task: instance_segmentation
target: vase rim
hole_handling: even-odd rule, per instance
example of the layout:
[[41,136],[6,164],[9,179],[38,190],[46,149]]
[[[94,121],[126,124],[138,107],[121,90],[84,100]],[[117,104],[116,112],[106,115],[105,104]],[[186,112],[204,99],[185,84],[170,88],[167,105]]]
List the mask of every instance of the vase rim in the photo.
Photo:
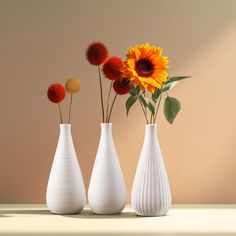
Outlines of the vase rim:
[[112,123],[101,123],[102,126],[108,126],[112,125]]
[[147,124],[144,126],[149,127],[157,127],[157,124]]
[[69,123],[64,123],[60,124],[60,127],[65,127],[63,126],[67,127],[66,126],[70,127],[72,125]]

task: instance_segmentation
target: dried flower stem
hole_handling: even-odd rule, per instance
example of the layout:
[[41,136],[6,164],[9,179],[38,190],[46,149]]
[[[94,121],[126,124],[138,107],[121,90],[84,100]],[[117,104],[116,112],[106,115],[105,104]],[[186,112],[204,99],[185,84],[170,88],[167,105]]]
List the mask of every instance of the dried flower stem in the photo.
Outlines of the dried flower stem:
[[116,93],[112,102],[112,103],[109,114],[107,122],[108,124],[110,121],[110,120],[113,108],[115,102],[117,97],[117,93]]
[[107,101],[106,116],[106,121],[108,124],[109,112],[109,103],[111,91],[113,83],[113,81],[111,81],[109,90],[108,95]]
[[102,82],[101,75],[100,66],[98,66],[99,79],[100,89],[100,94],[101,102],[102,114],[102,118],[103,124],[105,122],[104,113],[104,108],[103,95]]
[[62,116],[61,108],[60,107],[60,103],[58,103],[59,112],[60,116],[60,120],[61,124],[63,123]]
[[68,124],[70,124],[71,115],[71,111],[72,103],[73,95],[71,92],[70,100],[69,111]]

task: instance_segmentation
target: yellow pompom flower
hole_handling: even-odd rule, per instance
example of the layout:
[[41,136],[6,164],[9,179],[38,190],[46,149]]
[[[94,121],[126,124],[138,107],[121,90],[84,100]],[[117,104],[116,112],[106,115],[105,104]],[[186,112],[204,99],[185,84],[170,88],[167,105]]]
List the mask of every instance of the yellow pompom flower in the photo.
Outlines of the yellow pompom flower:
[[80,88],[80,81],[79,79],[71,78],[72,79],[68,79],[65,84],[65,88],[67,92],[73,94],[71,93],[75,93],[79,92]]
[[67,80],[65,84],[65,88],[67,92],[71,94],[70,99],[69,112],[68,123],[70,123],[71,115],[71,110],[72,104],[73,94],[79,92],[80,88],[80,80],[75,78],[71,78]]
[[142,90],[147,90],[154,94],[155,88],[161,88],[163,84],[167,80],[168,74],[166,71],[168,68],[167,63],[168,65],[168,57],[162,55],[162,48],[154,46],[150,46],[148,43],[140,45],[137,45],[128,49],[127,58],[125,62],[125,66],[120,70],[123,72],[123,76],[129,78],[131,82],[141,87]]

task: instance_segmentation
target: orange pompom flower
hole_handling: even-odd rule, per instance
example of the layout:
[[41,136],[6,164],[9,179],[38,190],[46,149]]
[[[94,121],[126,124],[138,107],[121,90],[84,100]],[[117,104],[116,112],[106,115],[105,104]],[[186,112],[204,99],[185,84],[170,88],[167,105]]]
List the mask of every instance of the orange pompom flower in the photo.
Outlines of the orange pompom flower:
[[65,88],[67,92],[73,94],[71,93],[75,93],[79,92],[80,88],[80,80],[75,78],[71,78],[67,80],[65,84]]
[[47,94],[49,100],[54,103],[59,103],[64,100],[65,96],[66,96],[66,92],[64,86],[58,83],[54,83],[56,84],[52,84],[48,89]]
[[121,58],[114,56],[113,57],[109,57],[106,61],[103,66],[103,72],[106,78],[110,79],[111,80],[120,80],[122,75],[122,72],[120,70],[124,65],[121,59]]
[[68,123],[70,123],[71,115],[71,110],[72,104],[73,94],[79,92],[80,88],[80,83],[79,79],[73,78],[71,78],[67,80],[65,84],[66,91],[71,94],[70,98],[69,113],[68,119]]
[[97,42],[90,44],[89,46],[86,53],[87,59],[88,60],[90,64],[95,65],[100,65],[104,63],[108,56],[108,51],[106,47],[103,43]]
[[121,79],[114,82],[113,84],[113,88],[116,93],[120,95],[124,95],[130,92],[130,82],[129,78],[124,78],[125,77],[121,78]]

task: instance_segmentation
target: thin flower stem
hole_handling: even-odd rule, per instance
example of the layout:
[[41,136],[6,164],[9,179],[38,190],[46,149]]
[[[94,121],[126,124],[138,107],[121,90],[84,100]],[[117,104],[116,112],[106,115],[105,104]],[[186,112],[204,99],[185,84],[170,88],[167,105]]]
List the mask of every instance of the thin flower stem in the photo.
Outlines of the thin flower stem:
[[147,115],[143,106],[140,100],[139,101],[144,114],[146,121],[147,124],[149,124],[148,120]]
[[109,114],[107,122],[109,123],[110,121],[111,116],[114,104],[116,100],[117,96],[117,95],[116,93],[112,102]]
[[113,83],[113,81],[111,81],[108,95],[107,102],[106,115],[106,122],[108,123],[109,109],[109,102],[110,98],[111,90]]
[[63,123],[62,116],[61,108],[60,107],[60,103],[58,103],[59,112],[60,116],[60,120],[61,124]]
[[159,98],[158,104],[156,110],[154,118],[154,123],[156,123],[157,116],[160,105],[162,98],[162,92]]
[[[146,90],[144,90],[144,97],[146,97]],[[147,115],[147,108],[145,106],[145,112]]]
[[153,124],[153,114],[151,112],[150,119],[150,124]]
[[70,124],[71,115],[71,111],[72,105],[73,94],[71,92],[70,100],[69,111],[68,124]]
[[100,87],[100,95],[101,101],[102,115],[102,122],[104,123],[105,122],[104,115],[104,107],[103,96],[102,81],[101,75],[100,66],[98,66],[99,79]]

